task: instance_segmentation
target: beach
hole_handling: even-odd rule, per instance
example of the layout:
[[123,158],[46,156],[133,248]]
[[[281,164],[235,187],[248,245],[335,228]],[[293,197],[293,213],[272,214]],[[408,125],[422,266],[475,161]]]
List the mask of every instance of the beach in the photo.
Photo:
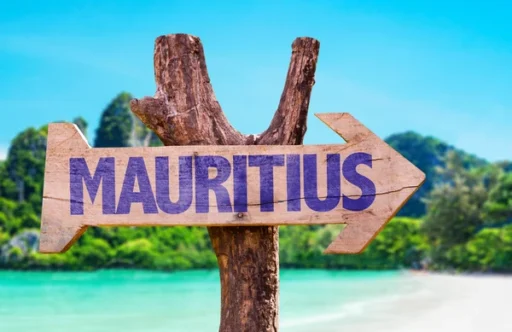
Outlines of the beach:
[[403,302],[399,304],[412,315],[418,312],[418,318],[403,322],[408,325],[398,329],[393,326],[393,331],[478,331],[512,331],[512,321],[510,317],[510,299],[512,299],[512,278],[500,276],[455,276],[431,275],[425,278],[418,277],[428,295],[428,300],[420,298]]
[[[385,332],[462,331],[512,331],[508,302],[512,295],[512,278],[497,276],[458,276],[428,273],[306,270],[281,270],[280,332],[373,331]],[[124,332],[151,332],[176,331],[197,332],[218,331],[220,304],[220,293],[218,271],[190,271],[171,273],[140,271],[107,270],[89,273],[75,272],[0,272],[0,331],[77,332],[119,331]]]
[[367,305],[360,319],[345,324],[340,321],[339,330],[332,324],[324,330],[329,331],[353,331],[408,332],[413,331],[417,332],[430,331],[445,332],[462,331],[466,332],[479,331],[512,331],[512,321],[510,317],[510,300],[512,296],[512,277],[485,275],[481,276],[471,275],[416,274],[409,273],[403,277],[404,284],[414,284],[415,291],[383,301]]

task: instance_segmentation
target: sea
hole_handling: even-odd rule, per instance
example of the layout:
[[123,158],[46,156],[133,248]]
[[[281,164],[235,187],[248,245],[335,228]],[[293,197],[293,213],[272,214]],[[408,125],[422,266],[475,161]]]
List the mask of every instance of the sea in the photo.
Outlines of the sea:
[[[0,271],[0,332],[90,332],[167,332],[171,331],[196,332],[218,331],[220,316],[220,286],[218,270],[200,270],[177,272],[158,272],[131,270],[103,270],[92,272],[20,272]],[[280,270],[280,312],[279,325],[282,332],[302,332],[347,331],[343,328],[369,319],[369,314],[405,297],[414,295],[418,288],[413,278],[408,278],[406,272],[394,271],[375,272],[363,271],[293,270]]]

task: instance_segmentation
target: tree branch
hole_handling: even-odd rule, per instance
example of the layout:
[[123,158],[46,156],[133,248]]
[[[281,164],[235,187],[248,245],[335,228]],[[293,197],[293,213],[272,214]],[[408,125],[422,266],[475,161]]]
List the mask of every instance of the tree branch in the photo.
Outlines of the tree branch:
[[140,100],[134,99],[131,103],[131,109],[149,128],[155,132],[165,145],[238,145],[245,141],[245,137],[233,128],[227,120],[214,94],[207,71],[203,48],[199,37],[183,34],[159,36],[155,41],[154,62],[155,79],[157,87],[157,91],[154,98],[146,97]]
[[[157,90],[155,96],[131,100],[131,109],[149,128],[155,132],[165,145],[242,145],[255,144],[284,145],[302,144],[306,128],[307,114],[319,49],[319,42],[311,38],[297,38],[292,46],[292,56],[285,85],[278,108],[268,129],[259,136],[241,134],[230,125],[215,97],[207,71],[203,48],[199,38],[183,34],[159,36],[155,42],[154,65]],[[256,226],[240,227],[208,227],[213,249],[217,256],[221,280],[222,298],[220,332],[259,331],[277,332],[278,328],[279,266],[278,227]]]
[[262,133],[256,141],[258,145],[301,145],[307,128],[306,124],[310,97],[313,86],[315,82],[314,78],[320,45],[319,41],[312,38],[303,37],[305,38],[297,38],[292,45],[292,55],[285,84],[277,111],[274,116],[268,129]]

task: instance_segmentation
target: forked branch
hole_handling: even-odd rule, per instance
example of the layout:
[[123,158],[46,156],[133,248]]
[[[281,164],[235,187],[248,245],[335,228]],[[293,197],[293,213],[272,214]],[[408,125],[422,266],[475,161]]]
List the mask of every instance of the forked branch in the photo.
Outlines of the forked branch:
[[[301,145],[306,131],[307,114],[319,49],[319,42],[311,38],[297,38],[292,45],[292,56],[284,88],[278,108],[268,129],[260,135],[242,135],[229,124],[215,96],[207,70],[203,48],[199,38],[184,34],[159,36],[155,42],[154,65],[157,90],[155,96],[131,100],[131,109],[149,128],[155,132],[165,145],[245,145],[254,144],[277,145]],[[209,227],[210,238],[218,260],[221,280],[222,296],[220,332],[267,331],[278,331],[278,290],[279,272],[278,227],[248,227]]]

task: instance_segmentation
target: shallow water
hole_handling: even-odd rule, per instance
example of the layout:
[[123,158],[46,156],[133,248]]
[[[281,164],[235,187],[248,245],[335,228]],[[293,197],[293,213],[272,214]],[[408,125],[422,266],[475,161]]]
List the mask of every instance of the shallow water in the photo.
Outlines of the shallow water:
[[[171,331],[201,332],[218,330],[220,305],[220,293],[218,271],[190,271],[173,273],[108,270],[89,273],[61,272],[56,273],[36,272],[0,272],[0,331],[76,332],[95,331],[152,332]],[[287,332],[308,331],[338,331],[345,325],[366,320],[365,313],[373,307],[378,307],[415,292],[417,288],[407,275],[399,272],[355,272],[312,270],[281,270],[280,331]]]

